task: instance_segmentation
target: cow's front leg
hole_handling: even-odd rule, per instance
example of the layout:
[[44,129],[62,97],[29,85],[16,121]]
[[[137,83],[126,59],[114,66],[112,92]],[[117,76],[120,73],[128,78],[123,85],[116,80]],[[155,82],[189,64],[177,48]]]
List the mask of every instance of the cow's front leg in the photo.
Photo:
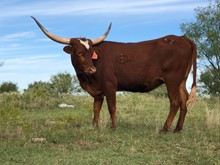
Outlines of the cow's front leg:
[[98,125],[99,121],[99,119],[101,108],[103,103],[104,97],[103,95],[99,96],[98,96],[94,98],[93,109],[94,114],[93,125],[95,127],[99,127],[99,123]]
[[106,97],[108,108],[110,115],[112,123],[112,128],[115,129],[116,129],[117,126],[116,121],[116,91],[112,90],[114,91],[108,92],[106,93]]

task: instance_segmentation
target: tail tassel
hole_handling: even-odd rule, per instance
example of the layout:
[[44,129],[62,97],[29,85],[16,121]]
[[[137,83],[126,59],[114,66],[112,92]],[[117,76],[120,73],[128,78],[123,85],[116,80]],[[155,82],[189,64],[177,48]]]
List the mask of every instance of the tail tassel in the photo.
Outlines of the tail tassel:
[[196,98],[196,86],[193,86],[193,87],[189,96],[189,98],[186,104],[188,108],[189,107],[192,107],[194,105]]

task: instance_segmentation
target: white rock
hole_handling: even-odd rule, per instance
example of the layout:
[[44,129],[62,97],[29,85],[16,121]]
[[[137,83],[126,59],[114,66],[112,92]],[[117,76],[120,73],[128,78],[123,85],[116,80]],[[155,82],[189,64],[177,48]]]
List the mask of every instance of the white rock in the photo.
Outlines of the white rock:
[[60,103],[62,104],[59,104],[59,108],[74,108],[74,105],[69,105],[64,103]]

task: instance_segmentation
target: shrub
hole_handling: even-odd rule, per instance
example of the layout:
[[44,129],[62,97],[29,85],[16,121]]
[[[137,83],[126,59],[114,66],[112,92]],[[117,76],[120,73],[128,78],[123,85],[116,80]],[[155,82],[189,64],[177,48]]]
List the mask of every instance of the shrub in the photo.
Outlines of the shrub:
[[73,80],[72,76],[68,73],[64,72],[66,73],[59,73],[55,75],[52,75],[50,79],[51,88],[53,91],[53,93],[57,95],[66,93],[67,94],[72,93],[73,91]]
[[18,92],[18,89],[17,84],[10,82],[3,82],[0,86],[0,93],[7,92]]
[[167,94],[167,90],[165,85],[164,84],[160,86],[149,93],[149,95],[152,95],[156,97],[156,98],[161,97],[167,97],[168,95]]
[[0,111],[0,123],[2,124],[13,123],[14,119],[15,121],[17,117],[19,112],[19,108],[18,103],[19,97],[16,97],[20,94],[16,93],[5,93],[0,95],[0,106],[1,104]]
[[27,93],[32,93],[33,95],[40,96],[45,97],[43,96],[53,95],[53,92],[51,88],[51,84],[46,82],[38,81],[39,82],[35,81],[34,83],[29,84],[27,89],[23,92],[26,94]]

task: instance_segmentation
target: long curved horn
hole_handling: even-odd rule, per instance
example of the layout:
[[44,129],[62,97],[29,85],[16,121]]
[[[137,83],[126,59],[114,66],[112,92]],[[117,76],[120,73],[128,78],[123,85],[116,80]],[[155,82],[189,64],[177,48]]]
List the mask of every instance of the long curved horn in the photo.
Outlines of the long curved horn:
[[90,41],[92,41],[92,45],[95,45],[101,42],[106,38],[110,31],[112,23],[111,22],[106,32],[104,33],[106,34],[104,34],[100,37],[96,39],[92,40]]
[[34,20],[45,35],[52,40],[59,43],[64,44],[69,44],[71,39],[69,38],[62,38],[55,35],[49,32],[41,25],[37,19],[32,16],[31,16]]

